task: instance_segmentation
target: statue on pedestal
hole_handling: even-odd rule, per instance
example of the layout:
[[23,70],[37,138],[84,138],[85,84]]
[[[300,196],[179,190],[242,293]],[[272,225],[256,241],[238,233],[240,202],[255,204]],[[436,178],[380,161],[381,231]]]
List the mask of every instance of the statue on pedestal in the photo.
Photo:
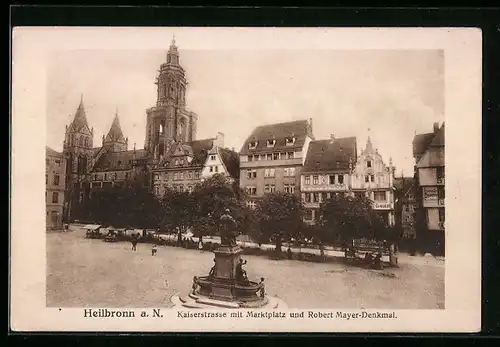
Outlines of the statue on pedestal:
[[230,213],[229,209],[226,209],[224,214],[220,218],[220,229],[221,245],[234,246],[236,245],[236,222],[234,218],[228,213]]

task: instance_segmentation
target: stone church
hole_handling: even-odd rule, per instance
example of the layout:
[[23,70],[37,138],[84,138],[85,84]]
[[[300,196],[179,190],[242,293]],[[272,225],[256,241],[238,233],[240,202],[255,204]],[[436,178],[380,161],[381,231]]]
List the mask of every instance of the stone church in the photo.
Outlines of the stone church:
[[[198,115],[186,109],[186,94],[187,82],[184,69],[180,64],[178,48],[173,39],[168,51],[165,62],[161,65],[156,79],[157,91],[157,103],[146,110],[146,129],[144,149],[136,149],[134,144],[133,149],[129,150],[128,138],[123,134],[117,112],[106,136],[102,136],[100,147],[94,147],[94,130],[88,123],[83,100],[81,100],[73,120],[66,130],[63,148],[63,154],[67,161],[66,174],[66,191],[65,216],[67,220],[87,219],[84,204],[103,188],[123,185],[132,179],[138,180],[151,189],[155,184],[155,178],[163,180],[168,173],[175,165],[175,171],[180,171],[176,177],[191,177],[194,183],[199,180],[209,152],[223,145],[220,134],[216,137],[210,139],[196,140],[197,121]],[[178,160],[179,155],[187,160]],[[160,191],[156,189],[155,193],[160,196]],[[176,160],[171,159],[175,156]]]

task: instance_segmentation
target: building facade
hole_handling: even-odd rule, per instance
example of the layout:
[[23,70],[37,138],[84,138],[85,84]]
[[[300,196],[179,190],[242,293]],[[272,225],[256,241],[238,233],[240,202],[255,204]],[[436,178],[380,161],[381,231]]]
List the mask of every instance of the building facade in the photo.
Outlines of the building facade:
[[395,207],[396,225],[401,228],[402,236],[403,239],[408,239],[413,240],[416,238],[415,219],[415,215],[417,202],[415,195],[415,181],[413,177],[402,177],[395,179]]
[[373,201],[373,209],[383,220],[386,225],[391,226],[395,225],[394,202],[394,168],[392,164],[392,159],[389,160],[389,166],[385,164],[377,149],[374,149],[369,136],[365,147],[361,152],[356,162],[351,181],[352,183],[351,189],[353,195],[364,195]]
[[415,136],[413,142],[413,152],[415,160],[415,176],[418,189],[418,201],[417,208],[421,213],[423,221],[422,226],[424,230],[418,230],[417,233],[422,231],[422,238],[425,244],[430,250],[439,254],[444,254],[445,240],[445,131],[444,122],[440,127],[438,123],[434,123],[433,133],[420,134]]
[[264,125],[255,128],[243,145],[240,151],[240,187],[246,191],[248,196],[247,205],[254,209],[258,200],[268,193],[279,191],[300,195],[300,184],[301,170],[305,161],[310,142],[314,139],[312,129],[312,120],[300,120],[291,122]]
[[228,179],[232,183],[239,181],[240,170],[239,159],[239,154],[233,150],[224,147],[223,134],[219,133],[212,147],[209,151],[203,168],[201,172],[201,181],[211,178],[213,175],[218,174],[222,175]]
[[63,222],[63,214],[65,195],[65,185],[66,161],[62,153],[60,153],[46,146],[46,175],[45,179],[46,187],[45,197],[46,203],[46,229],[61,229]]
[[335,194],[349,194],[351,187],[351,173],[357,157],[357,146],[355,137],[338,138],[337,140],[332,134],[329,140],[318,140],[310,142],[304,166],[302,170],[300,183],[302,199],[305,210],[305,221],[308,223],[314,223],[319,217],[318,213],[321,203]]

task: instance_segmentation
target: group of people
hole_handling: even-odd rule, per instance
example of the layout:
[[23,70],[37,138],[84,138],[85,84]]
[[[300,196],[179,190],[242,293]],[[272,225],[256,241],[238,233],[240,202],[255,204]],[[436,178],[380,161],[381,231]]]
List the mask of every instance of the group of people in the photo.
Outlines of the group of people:
[[[131,240],[132,247],[132,251],[137,251],[137,248],[138,240],[135,238]],[[154,243],[151,249],[151,255],[154,256],[155,256],[158,250],[156,243],[155,245]]]

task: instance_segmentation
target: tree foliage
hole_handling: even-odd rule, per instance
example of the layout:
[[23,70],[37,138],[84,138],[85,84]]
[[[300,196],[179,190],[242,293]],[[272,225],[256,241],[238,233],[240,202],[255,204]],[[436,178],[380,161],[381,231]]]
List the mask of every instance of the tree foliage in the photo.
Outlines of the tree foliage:
[[353,197],[341,195],[335,195],[323,202],[320,207],[320,238],[326,242],[332,242],[338,239],[344,244],[348,243],[351,239],[364,237],[373,238],[374,236],[372,225],[373,212],[370,200],[364,197]]
[[241,233],[248,223],[248,217],[246,209],[242,202],[241,198],[242,192],[237,184],[235,184],[221,174],[215,174],[210,178],[198,184],[195,188],[193,194],[196,204],[195,213],[196,217],[195,226],[195,235],[200,236],[218,234],[218,221],[226,209],[229,209],[231,214],[237,223],[237,227]]
[[179,243],[181,240],[182,234],[185,233],[196,225],[196,216],[195,211],[196,205],[196,201],[192,193],[186,192],[185,191],[181,192],[173,189],[168,189],[163,196],[161,202],[161,214],[160,229],[168,232],[177,234]]
[[87,203],[85,207],[89,215],[92,219],[101,223],[110,225],[114,227],[153,228],[157,227],[160,214],[160,205],[158,199],[142,184],[138,181],[132,180],[120,186],[102,188],[92,193],[92,197]]
[[256,208],[256,212],[259,216],[260,228],[259,232],[262,239],[272,240],[275,244],[277,253],[281,251],[281,246],[283,241],[289,241],[293,238],[297,238],[298,233],[300,232],[303,221],[303,207],[299,197],[297,195],[280,192],[274,192],[265,195],[258,203]]

